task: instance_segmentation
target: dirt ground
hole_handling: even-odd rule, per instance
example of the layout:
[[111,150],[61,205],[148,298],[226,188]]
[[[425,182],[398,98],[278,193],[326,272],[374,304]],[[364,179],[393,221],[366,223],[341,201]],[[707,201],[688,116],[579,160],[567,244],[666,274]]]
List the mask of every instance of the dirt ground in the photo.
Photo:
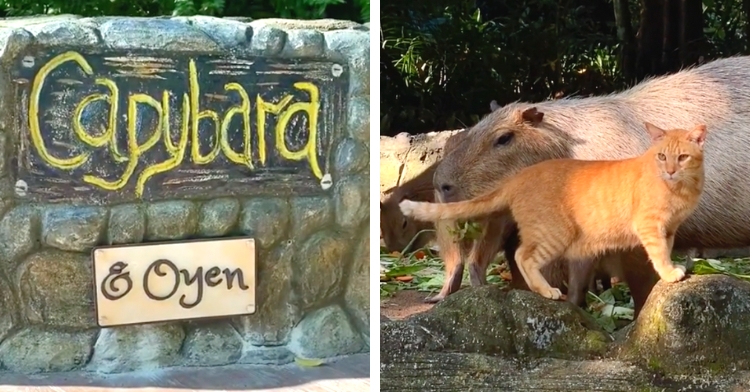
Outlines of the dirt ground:
[[412,315],[426,311],[432,308],[433,304],[425,303],[424,300],[430,293],[413,290],[400,290],[395,292],[393,296],[381,300],[380,305],[381,320],[383,316],[393,320],[398,320],[403,319]]

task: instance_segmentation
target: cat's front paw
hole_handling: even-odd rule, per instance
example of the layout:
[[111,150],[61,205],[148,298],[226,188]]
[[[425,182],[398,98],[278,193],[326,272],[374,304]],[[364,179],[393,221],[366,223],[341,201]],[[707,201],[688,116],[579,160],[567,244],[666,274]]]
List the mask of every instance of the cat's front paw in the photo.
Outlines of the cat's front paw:
[[681,265],[675,265],[675,268],[671,271],[665,274],[661,278],[665,281],[669,283],[673,283],[681,281],[685,277],[686,273],[686,268]]
[[548,289],[544,291],[546,292],[541,293],[544,297],[549,299],[556,300],[560,300],[564,297],[562,293],[558,288],[551,287]]
[[415,215],[415,210],[417,209],[418,203],[410,200],[404,200],[399,203],[400,211],[406,216],[411,217]]

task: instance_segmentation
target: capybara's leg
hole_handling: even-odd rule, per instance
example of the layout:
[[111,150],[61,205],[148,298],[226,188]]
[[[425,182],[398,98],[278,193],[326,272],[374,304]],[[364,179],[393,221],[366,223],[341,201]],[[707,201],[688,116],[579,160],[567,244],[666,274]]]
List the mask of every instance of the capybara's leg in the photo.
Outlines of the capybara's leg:
[[445,266],[445,277],[443,286],[440,292],[436,295],[425,299],[427,303],[436,303],[442,300],[449,295],[459,290],[462,282],[464,267],[461,257],[461,244],[455,241],[449,228],[455,227],[455,223],[450,221],[441,221],[435,223],[436,233],[436,241],[440,249],[440,254]]

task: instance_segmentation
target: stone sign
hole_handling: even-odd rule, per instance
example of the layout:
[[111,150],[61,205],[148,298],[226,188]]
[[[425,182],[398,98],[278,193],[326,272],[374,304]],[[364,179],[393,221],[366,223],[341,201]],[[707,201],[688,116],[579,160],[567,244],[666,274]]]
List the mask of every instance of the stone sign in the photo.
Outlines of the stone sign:
[[17,126],[21,130],[18,158],[14,165],[17,195],[35,201],[84,201],[97,204],[134,200],[151,200],[187,196],[199,196],[208,190],[228,195],[276,194],[287,192],[319,193],[331,186],[329,171],[334,140],[345,117],[348,77],[345,65],[327,61],[273,59],[261,57],[236,58],[227,56],[178,54],[171,56],[146,52],[108,51],[84,54],[76,51],[45,51],[20,55],[14,72],[20,116]]
[[95,297],[97,322],[99,326],[104,327],[165,321],[251,314],[255,312],[255,241],[250,238],[231,238],[225,239],[154,244],[110,246],[96,248],[93,252]]

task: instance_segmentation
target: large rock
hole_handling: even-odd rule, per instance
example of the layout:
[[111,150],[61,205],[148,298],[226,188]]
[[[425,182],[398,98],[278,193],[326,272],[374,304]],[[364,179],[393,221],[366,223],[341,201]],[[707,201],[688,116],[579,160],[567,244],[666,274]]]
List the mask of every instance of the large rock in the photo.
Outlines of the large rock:
[[238,200],[230,198],[221,198],[208,201],[201,206],[198,227],[198,231],[202,237],[217,237],[226,235],[236,227],[239,217],[241,207]]
[[108,212],[106,208],[96,207],[86,207],[56,206],[45,210],[42,216],[42,240],[48,246],[68,251],[75,251],[79,252],[88,251],[100,242],[106,228]]
[[41,225],[38,210],[31,206],[23,205],[12,209],[4,216],[0,222],[0,267],[9,272],[14,271],[17,264],[20,259],[31,251],[39,242],[40,229]]
[[43,323],[49,326],[81,328],[88,328],[96,326],[92,285],[91,280],[93,275],[90,258],[85,254],[47,249],[33,254],[26,259],[19,268],[18,275],[26,318],[33,323]]
[[244,338],[253,345],[262,346],[276,346],[286,344],[289,340],[290,333],[301,317],[300,308],[292,303],[291,289],[292,263],[294,248],[291,244],[285,243],[268,252],[261,253],[262,257],[257,269],[256,310],[254,314],[234,318],[233,323]]
[[550,357],[566,359],[599,357],[605,353],[610,337],[599,328],[591,317],[578,307],[566,302],[552,301],[528,291],[506,291],[496,286],[488,285],[464,289],[450,296],[427,312],[413,316],[406,320],[389,322],[381,325],[381,352],[393,355],[415,351],[452,351],[529,358]]
[[188,366],[220,366],[235,363],[241,357],[243,348],[243,343],[241,338],[237,331],[228,322],[217,322],[213,323],[197,322],[189,326],[188,330],[182,350],[185,359],[184,364]]
[[668,284],[661,281],[655,286],[622,347],[620,357],[668,374],[696,374],[706,370],[714,372],[732,372],[739,369],[750,370],[750,283],[722,275],[690,275],[687,279],[676,284]]
[[186,200],[174,200],[172,201],[166,201],[149,204],[146,211],[147,215],[147,222],[146,239],[154,241],[159,240],[176,240],[188,238],[195,233],[198,225],[198,211],[197,206],[193,202]]
[[285,235],[288,229],[289,222],[290,208],[289,203],[283,199],[279,199],[258,198],[244,202],[240,219],[240,229],[244,234],[252,236],[256,239],[256,244],[262,248],[270,248]]
[[4,368],[14,372],[23,373],[54,372],[64,372],[81,368],[87,363],[90,357],[96,334],[94,330],[75,332],[45,328],[40,326],[35,326],[23,330],[4,341],[0,346],[0,369]]
[[180,350],[185,339],[185,331],[179,324],[151,324],[149,325],[127,326],[112,328],[102,329],[94,348],[94,353],[88,366],[89,370],[107,373],[115,373],[140,370],[152,371],[160,368],[178,365],[180,358]]
[[107,240],[109,244],[129,244],[142,242],[145,235],[146,227],[145,215],[143,206],[138,204],[124,204],[112,207],[110,214],[109,223],[107,233]]
[[362,351],[365,346],[360,335],[352,327],[343,309],[336,305],[332,305],[307,314],[294,329],[288,348],[299,357],[306,358],[326,358],[357,353]]
[[292,285],[294,289],[296,303],[304,310],[322,304],[343,293],[344,289],[343,278],[345,269],[347,265],[346,258],[351,240],[349,236],[337,231],[325,230],[314,234],[303,244],[301,244],[293,262],[293,278]]
[[369,251],[370,232],[368,224],[358,237],[358,243],[351,260],[352,265],[349,274],[345,300],[346,306],[353,317],[359,330],[365,335],[369,342],[370,310],[370,258]]

